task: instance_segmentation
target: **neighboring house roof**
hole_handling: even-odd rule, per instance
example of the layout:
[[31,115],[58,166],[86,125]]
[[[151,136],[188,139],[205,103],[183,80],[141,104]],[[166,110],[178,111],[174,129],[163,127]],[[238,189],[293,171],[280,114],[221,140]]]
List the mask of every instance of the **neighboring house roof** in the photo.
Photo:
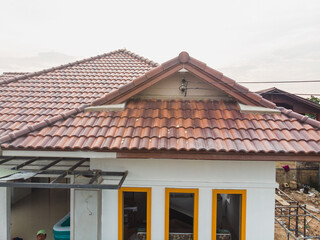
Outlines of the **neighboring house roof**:
[[[7,74],[12,77],[0,80],[0,138],[6,136],[11,133],[21,130],[31,131],[37,127],[41,127],[81,111],[93,101],[118,88],[131,82],[151,69],[157,66],[157,64],[149,60],[139,56],[126,50],[119,50],[105,54],[34,73],[24,74]],[[29,125],[30,129],[26,129]]]
[[[294,103],[299,104],[303,104],[304,107],[306,107],[314,109],[314,111],[320,112],[320,105],[312,101],[290,93],[279,89],[274,87],[256,92],[276,104],[281,102],[281,99],[279,99],[279,96],[282,96],[294,100],[293,104]],[[278,98],[274,99],[268,96],[272,96],[273,95],[277,97]]]
[[129,100],[124,111],[110,112],[90,112],[82,113],[70,118],[56,122],[51,126],[33,132],[22,138],[17,139],[10,143],[2,144],[5,149],[50,150],[81,150],[106,151],[143,150],[203,151],[245,153],[320,153],[320,131],[307,124],[302,124],[296,119],[292,119],[283,114],[276,114],[268,115],[240,113],[238,103],[230,102],[206,100],[170,100]]
[[[154,84],[184,68],[194,75],[216,88],[224,91],[236,101],[250,105],[272,108],[276,108],[272,102],[268,101],[203,63],[189,56],[186,52],[182,52],[179,56],[158,66],[125,51],[121,50],[89,60],[69,65],[41,73],[35,76],[26,76],[4,83],[4,90],[11,86],[12,94],[7,98],[2,98],[2,110],[8,115],[1,117],[0,122],[4,122],[12,129],[0,137],[0,141],[2,149],[49,150],[73,150],[118,151],[124,153],[128,151],[160,151],[222,153],[310,154],[320,154],[320,122],[279,107],[283,114],[261,114],[241,113],[236,102],[218,102],[210,100],[178,100],[174,101],[160,100],[131,100],[129,99]],[[124,111],[82,112],[87,105],[114,104],[129,101]],[[38,94],[35,98],[28,98],[31,92]],[[24,111],[31,120],[24,121]],[[30,86],[26,94],[24,85]],[[14,94],[14,89],[20,90],[19,94]]]

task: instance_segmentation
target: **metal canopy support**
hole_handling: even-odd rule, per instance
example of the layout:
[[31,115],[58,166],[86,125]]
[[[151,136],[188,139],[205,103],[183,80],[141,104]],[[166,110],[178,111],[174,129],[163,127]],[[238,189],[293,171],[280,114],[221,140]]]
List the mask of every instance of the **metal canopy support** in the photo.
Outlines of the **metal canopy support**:
[[0,160],[0,165],[9,161],[13,159],[15,157],[11,157],[9,158],[8,158]]
[[84,159],[78,162],[73,166],[66,171],[58,177],[53,181],[50,183],[56,183],[58,182],[73,171],[74,170],[86,161],[89,159]]
[[11,168],[11,170],[17,170],[24,167],[25,166],[26,166],[32,163],[38,159],[39,158],[33,158],[16,166]]
[[61,161],[62,160],[64,159],[62,158],[58,158],[58,159],[45,166],[40,169],[41,170],[45,170],[55,165]]
[[89,184],[93,184],[96,180],[97,182],[97,179],[100,177],[101,173],[100,171],[96,171],[96,172],[92,178],[90,180]]
[[128,174],[128,171],[125,171],[122,178],[119,183],[118,185],[118,189],[121,188],[122,185],[126,178]]
[[[0,157],[0,167],[4,167],[10,169],[18,170],[22,172],[31,172],[36,173],[36,178],[50,178],[55,177],[55,179],[49,183],[29,182],[31,181],[22,180],[1,182],[0,178],[0,187],[38,188],[64,188],[69,189],[73,188],[82,189],[119,189],[122,185],[126,178],[128,171],[120,172],[113,172],[97,170],[90,170],[89,165],[90,158],[50,158],[40,157],[34,158],[12,157]],[[70,176],[78,177],[82,177],[82,179],[89,179],[84,183],[70,183],[67,179],[66,183],[62,183],[61,180],[70,178]],[[118,183],[108,184],[104,184],[102,180],[107,177],[114,177],[111,179],[118,181]]]

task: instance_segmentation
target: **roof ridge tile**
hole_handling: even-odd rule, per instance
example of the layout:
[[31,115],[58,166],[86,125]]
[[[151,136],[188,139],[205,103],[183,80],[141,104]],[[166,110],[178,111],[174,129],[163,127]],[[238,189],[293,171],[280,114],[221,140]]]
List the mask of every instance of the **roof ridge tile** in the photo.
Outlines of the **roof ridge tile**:
[[[252,92],[247,88],[237,83],[232,79],[225,76],[222,73],[207,66],[207,64],[194,58],[189,56],[188,52],[181,52],[178,56],[148,71],[142,75],[133,80],[133,84],[121,86],[118,92],[110,92],[106,94],[99,99],[95,100],[91,105],[95,106],[100,104],[107,103],[107,102],[111,103],[120,99],[123,100],[126,93],[129,93],[135,88],[140,89],[143,83],[147,82],[150,79],[156,78],[162,74],[165,74],[169,71],[171,71],[181,65],[181,69],[186,63],[187,71],[189,66],[196,71],[204,71],[206,75],[210,78],[216,78],[219,85],[223,85],[228,89],[224,91],[230,90],[236,92],[235,94],[247,103],[256,104],[266,107],[275,108],[275,104],[263,98],[257,94]],[[137,56],[126,50],[124,50],[127,54],[131,54],[135,57]],[[237,98],[234,94],[230,94],[234,97]],[[131,97],[130,93],[128,97]]]
[[59,70],[68,67],[73,66],[93,60],[97,59],[117,53],[123,52],[139,60],[143,61],[148,64],[154,67],[158,66],[159,64],[152,61],[146,58],[142,57],[139,57],[133,55],[135,54],[125,49],[120,49],[106,53],[87,58],[86,58],[69,63],[60,65],[55,67],[53,67],[38,71],[26,74],[0,81],[0,85],[2,84],[6,84],[24,79],[31,77],[38,76],[44,73],[50,72],[55,70]]
[[220,80],[224,77],[225,77],[224,74],[208,66],[206,66],[204,70],[206,71],[213,76]]
[[277,107],[279,106],[275,107],[278,109],[284,114],[292,118],[296,118],[299,122],[306,123],[314,127],[319,128],[320,128],[320,122],[307,116],[303,115],[293,111],[294,110],[283,108],[285,107]]
[[[156,77],[159,74],[164,70],[165,70],[162,64],[152,69],[151,69],[141,76],[135,79],[131,82],[124,85],[113,91],[106,94],[100,98],[92,102],[91,105],[94,106],[108,102],[109,100],[117,97],[121,95],[121,94],[125,94],[128,91],[147,81],[152,78]],[[169,67],[165,68],[168,69],[168,68]]]
[[156,67],[160,65],[159,64],[149,59],[144,57],[132,52],[127,50],[124,48],[125,49],[120,49],[117,51],[127,53],[129,55],[139,60],[141,60],[148,64],[154,66],[152,67]]
[[161,64],[161,65],[163,69],[164,70],[168,69],[180,63],[179,61],[179,57],[175,57],[175,58],[169,60]]
[[201,70],[205,70],[207,68],[207,64],[203,62],[192,57],[189,57],[189,61],[188,62],[193,65],[201,69]]

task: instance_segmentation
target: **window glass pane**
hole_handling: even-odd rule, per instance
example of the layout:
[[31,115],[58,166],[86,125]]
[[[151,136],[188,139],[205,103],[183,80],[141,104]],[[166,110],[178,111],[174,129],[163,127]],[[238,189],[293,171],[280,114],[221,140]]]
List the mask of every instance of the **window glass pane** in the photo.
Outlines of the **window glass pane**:
[[[193,228],[194,224],[194,193],[170,193],[169,198],[169,231],[170,239],[174,239],[174,233],[182,233],[187,237],[183,238],[178,238],[179,239],[192,239]],[[181,237],[184,235],[180,234]]]
[[138,235],[144,239],[145,239],[146,235],[147,211],[147,192],[123,192],[123,207],[124,205],[123,214],[123,240],[133,240],[138,239]]
[[224,239],[240,240],[241,218],[241,194],[218,194],[217,197],[217,240]]

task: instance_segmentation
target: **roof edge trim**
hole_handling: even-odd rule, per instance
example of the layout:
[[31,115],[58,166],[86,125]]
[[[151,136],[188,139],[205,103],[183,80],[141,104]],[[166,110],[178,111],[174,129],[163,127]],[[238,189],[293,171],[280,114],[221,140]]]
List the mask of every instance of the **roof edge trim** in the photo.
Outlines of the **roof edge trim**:
[[75,157],[96,158],[108,158],[112,159],[116,158],[116,153],[114,152],[97,152],[87,151],[89,152],[83,151],[37,151],[17,150],[3,150],[3,155],[1,156],[7,156],[32,157]]
[[162,79],[163,78],[157,79],[161,77],[165,78],[167,75],[169,76],[175,72],[183,68],[183,65],[178,61],[178,57],[168,61],[162,64],[157,67],[152,69],[145,74],[135,79],[131,82],[123,86],[118,89],[106,94],[106,95],[92,102],[90,106],[97,106],[103,104],[117,104],[122,103],[137,93],[143,90]]
[[189,152],[174,152],[170,151],[166,152],[133,152],[117,152],[117,158],[155,159],[167,159],[202,160],[223,161],[227,160],[234,161],[298,161],[319,162],[319,154],[295,154],[263,153],[259,154],[253,153],[211,153]]

